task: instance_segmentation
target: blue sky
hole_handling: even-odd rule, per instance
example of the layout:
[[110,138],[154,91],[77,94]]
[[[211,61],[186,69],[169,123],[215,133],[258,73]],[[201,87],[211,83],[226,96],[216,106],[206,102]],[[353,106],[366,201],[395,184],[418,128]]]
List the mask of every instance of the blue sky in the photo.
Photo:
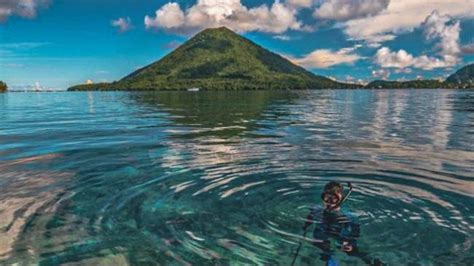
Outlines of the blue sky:
[[442,78],[464,65],[474,61],[474,0],[421,0],[417,1],[399,0],[288,0],[272,1],[220,0],[176,1],[154,0],[6,0],[0,3],[0,78],[16,89],[37,84],[45,88],[64,89],[72,85],[83,83],[87,80],[101,82],[117,80],[135,70],[159,59],[198,31],[208,27],[227,26],[261,45],[281,54],[315,73],[350,82],[365,82],[375,79],[387,79],[394,80],[424,78]]

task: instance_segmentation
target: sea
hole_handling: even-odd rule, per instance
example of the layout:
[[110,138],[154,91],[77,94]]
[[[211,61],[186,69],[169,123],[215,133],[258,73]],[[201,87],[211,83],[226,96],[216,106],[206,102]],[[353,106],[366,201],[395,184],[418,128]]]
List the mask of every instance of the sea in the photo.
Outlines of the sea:
[[336,265],[366,265],[360,255],[391,265],[474,265],[474,90],[427,89],[379,90],[139,92],[42,92],[0,94],[0,265],[292,265],[325,265],[321,249],[314,243],[315,224],[304,231],[305,218],[311,210],[321,206],[321,194],[325,184],[331,181],[340,182],[348,195],[350,181],[353,189],[340,211],[360,227],[360,232],[350,240],[357,249],[357,253],[347,254],[340,249],[340,236],[330,236],[331,260]]

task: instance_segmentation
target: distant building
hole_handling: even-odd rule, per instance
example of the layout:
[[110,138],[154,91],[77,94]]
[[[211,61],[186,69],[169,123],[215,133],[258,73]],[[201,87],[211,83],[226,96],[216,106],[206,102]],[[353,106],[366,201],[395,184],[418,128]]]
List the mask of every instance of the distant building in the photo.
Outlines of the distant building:
[[90,85],[95,83],[93,81],[89,79],[89,80],[86,81],[86,84],[89,85]]

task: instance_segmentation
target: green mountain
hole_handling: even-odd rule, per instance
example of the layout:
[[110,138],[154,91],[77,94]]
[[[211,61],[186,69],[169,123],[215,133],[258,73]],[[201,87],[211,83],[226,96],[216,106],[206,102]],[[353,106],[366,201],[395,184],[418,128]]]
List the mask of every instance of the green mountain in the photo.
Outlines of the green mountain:
[[470,84],[474,84],[474,63],[469,65],[465,66],[457,71],[446,79],[446,82],[451,83],[459,83]]
[[371,82],[365,86],[365,88],[396,89],[406,88],[409,89],[418,89],[441,88],[457,89],[474,88],[474,64],[470,64],[460,69],[456,72],[447,78],[446,81],[432,80],[420,80],[400,81],[396,81],[376,80]]
[[6,92],[8,87],[7,87],[6,83],[5,83],[2,81],[0,81],[0,93],[5,92]]
[[436,80],[421,80],[399,81],[391,81],[379,80],[375,80],[366,85],[366,88],[372,88],[379,89],[377,88],[389,89],[412,88],[418,89],[433,88],[446,88],[446,86],[443,82]]
[[68,90],[183,90],[195,87],[210,90],[266,89],[318,89],[327,88],[358,87],[353,85],[338,83],[322,76],[318,76],[292,63],[279,55],[264,48],[224,27],[220,28],[206,29],[193,37],[175,50],[158,61],[134,72],[117,82],[87,85],[80,85],[72,87]]

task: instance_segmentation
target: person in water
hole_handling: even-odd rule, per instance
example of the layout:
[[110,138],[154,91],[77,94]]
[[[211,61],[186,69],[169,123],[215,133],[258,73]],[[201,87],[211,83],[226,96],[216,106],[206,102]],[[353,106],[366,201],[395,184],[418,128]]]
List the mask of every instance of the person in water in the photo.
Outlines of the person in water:
[[316,225],[313,234],[313,244],[322,251],[320,259],[328,265],[338,265],[332,258],[334,252],[331,248],[330,238],[335,239],[337,243],[337,247],[348,255],[360,258],[369,265],[384,265],[377,259],[371,258],[368,253],[360,252],[357,243],[357,239],[360,235],[360,225],[341,211],[341,206],[347,198],[352,190],[352,187],[349,182],[350,191],[348,195],[344,195],[344,188],[340,183],[332,181],[325,185],[324,190],[321,196],[324,208],[314,207],[307,217],[303,228],[305,232],[314,222]]

